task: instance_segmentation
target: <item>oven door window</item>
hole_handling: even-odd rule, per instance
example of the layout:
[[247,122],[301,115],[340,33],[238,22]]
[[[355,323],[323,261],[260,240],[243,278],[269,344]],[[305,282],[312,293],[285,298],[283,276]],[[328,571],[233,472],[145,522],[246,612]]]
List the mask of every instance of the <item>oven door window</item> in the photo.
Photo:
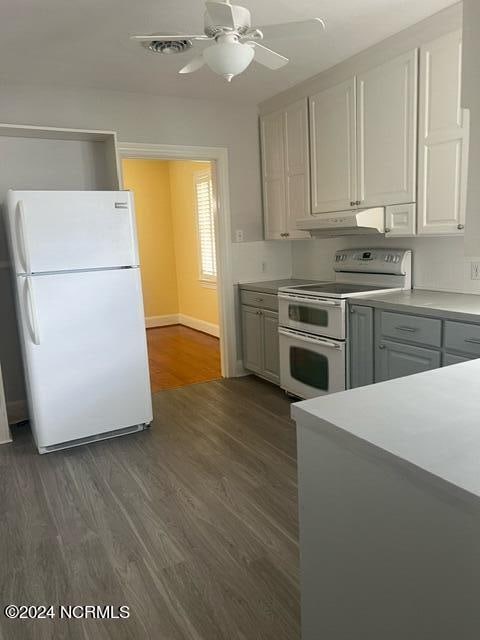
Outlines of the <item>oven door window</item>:
[[328,311],[324,309],[321,309],[299,304],[294,304],[290,303],[288,312],[289,314],[289,319],[293,321],[315,326],[326,327],[328,326]]
[[290,347],[290,373],[291,377],[300,382],[313,388],[323,391],[328,392],[329,388],[329,361],[327,356],[302,347]]

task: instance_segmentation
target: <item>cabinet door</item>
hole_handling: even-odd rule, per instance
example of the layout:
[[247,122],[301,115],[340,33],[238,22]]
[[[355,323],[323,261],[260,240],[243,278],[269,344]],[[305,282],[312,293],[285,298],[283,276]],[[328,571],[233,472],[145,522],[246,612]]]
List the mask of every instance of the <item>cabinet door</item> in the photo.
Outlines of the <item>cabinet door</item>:
[[354,208],[357,197],[356,172],[356,134],[355,77],[345,82],[316,94],[310,98],[310,134],[312,213],[318,213],[348,210]]
[[280,239],[284,237],[286,226],[285,172],[284,137],[284,111],[261,117],[261,131],[262,159],[263,195],[265,239]]
[[418,234],[462,234],[465,218],[469,128],[468,113],[461,108],[461,88],[462,34],[460,30],[425,44],[421,49],[420,60],[419,151],[418,228]]
[[381,339],[376,349],[375,368],[375,382],[379,382],[392,379],[411,375],[440,367],[440,352],[423,348]]
[[261,372],[263,368],[263,346],[262,312],[258,309],[242,305],[242,329],[243,351],[243,363],[246,369],[250,370],[257,373]]
[[286,190],[286,231],[289,238],[305,238],[311,236],[306,232],[296,229],[296,220],[310,215],[311,208],[310,203],[309,157],[308,120],[308,104],[306,98],[293,104],[285,110],[285,168]]
[[416,163],[418,54],[416,49],[357,77],[358,158],[358,196],[362,207],[372,207],[415,202],[416,196]]
[[373,361],[374,357],[373,326],[373,309],[369,307],[350,305],[349,324],[350,369],[350,387],[354,388],[374,383]]
[[444,367],[465,362],[475,358],[470,358],[449,353],[445,353],[443,357],[443,367]]
[[390,205],[385,208],[385,236],[389,237],[393,236],[408,237],[416,235],[416,205],[412,203],[411,204],[395,205]]
[[278,314],[273,312],[263,311],[263,348],[264,354],[263,375],[271,381],[279,384],[280,378],[279,353],[278,318]]

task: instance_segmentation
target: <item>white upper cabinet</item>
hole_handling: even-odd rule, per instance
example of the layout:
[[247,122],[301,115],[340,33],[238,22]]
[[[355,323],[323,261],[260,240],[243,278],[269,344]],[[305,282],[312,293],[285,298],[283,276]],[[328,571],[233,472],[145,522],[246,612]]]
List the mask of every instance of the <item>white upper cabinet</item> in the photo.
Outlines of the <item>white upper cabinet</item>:
[[286,186],[286,231],[289,238],[302,238],[309,237],[308,233],[296,229],[296,220],[303,218],[310,214],[310,189],[308,121],[308,106],[306,100],[301,100],[288,107],[285,112],[285,164]]
[[357,194],[356,173],[356,97],[355,77],[347,81],[322,91],[310,97],[310,139],[312,195],[312,213],[318,213],[348,210],[356,207]]
[[462,31],[456,31],[421,46],[420,65],[419,147],[418,227],[418,234],[462,234],[465,220],[466,191],[469,131],[469,114],[461,108]]
[[265,239],[291,239],[308,237],[308,233],[296,230],[296,220],[310,214],[310,196],[308,150],[308,109],[306,100],[301,100],[280,111],[262,117],[260,123],[261,133],[263,190],[265,234]]
[[369,207],[393,205],[416,202],[416,163],[417,115],[418,53],[416,49],[397,58],[357,76],[357,136],[358,198],[360,207]]
[[261,124],[263,191],[265,234],[266,239],[279,239],[285,231],[286,210],[285,175],[285,168],[284,149],[285,143],[284,120],[284,112],[279,112],[262,117]]

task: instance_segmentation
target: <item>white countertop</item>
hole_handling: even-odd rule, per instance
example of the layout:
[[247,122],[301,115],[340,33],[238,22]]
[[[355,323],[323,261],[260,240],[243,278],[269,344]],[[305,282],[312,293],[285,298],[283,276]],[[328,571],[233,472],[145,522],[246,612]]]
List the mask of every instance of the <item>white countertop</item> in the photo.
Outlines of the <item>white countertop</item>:
[[300,402],[292,405],[292,415],[302,429],[302,422],[315,428],[322,429],[322,421],[326,421],[335,427],[396,456],[480,498],[480,359],[402,378]]
[[398,307],[400,311],[409,312],[425,315],[435,315],[450,319],[478,322],[480,315],[480,295],[429,290],[414,289],[406,291],[402,291],[380,294],[371,294],[350,299],[351,304],[367,305],[385,309],[394,307]]

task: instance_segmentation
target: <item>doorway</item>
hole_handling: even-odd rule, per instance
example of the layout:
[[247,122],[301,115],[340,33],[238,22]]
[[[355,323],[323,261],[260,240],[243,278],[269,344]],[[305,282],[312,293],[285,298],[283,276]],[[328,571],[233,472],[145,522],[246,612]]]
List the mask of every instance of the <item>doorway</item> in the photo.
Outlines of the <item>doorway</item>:
[[123,187],[134,192],[148,346],[151,384],[153,392],[221,378],[221,361],[215,223],[216,197],[214,175],[215,165],[210,161],[139,158],[126,158],[122,160]]

